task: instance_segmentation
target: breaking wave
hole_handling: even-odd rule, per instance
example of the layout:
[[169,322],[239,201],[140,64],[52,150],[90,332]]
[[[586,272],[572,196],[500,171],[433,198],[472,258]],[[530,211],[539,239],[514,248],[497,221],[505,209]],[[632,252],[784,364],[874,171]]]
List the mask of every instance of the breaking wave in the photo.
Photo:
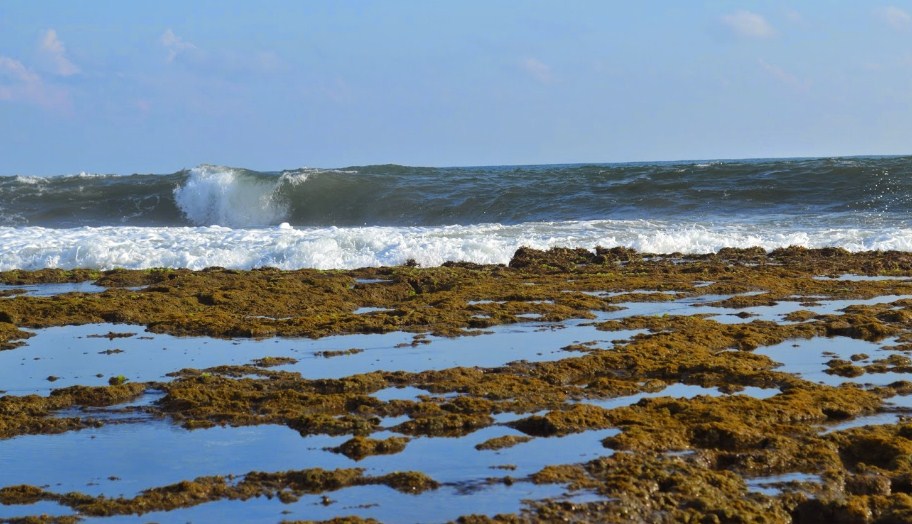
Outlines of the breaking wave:
[[277,172],[265,172],[207,164],[168,175],[80,175],[60,177],[0,177],[0,226],[35,226],[61,228],[88,226],[225,226],[235,228],[269,227],[286,222],[298,227],[413,226],[467,225],[485,223],[515,224],[550,221],[625,220],[635,219],[724,222],[752,217],[854,215],[857,221],[906,220],[912,215],[912,160],[908,157],[872,158],[724,161],[696,163],[666,163],[428,168],[387,165],[328,170],[306,168]]
[[571,165],[428,168],[389,165],[326,169],[303,168],[270,173],[208,164],[166,175],[140,174],[125,176],[86,174],[56,177],[0,176],[0,269],[75,268],[223,267],[340,268],[402,264],[410,258],[428,267],[451,261],[505,264],[520,245],[543,249],[554,247],[630,247],[652,253],[709,253],[725,247],[840,247],[850,250],[912,250],[912,156],[814,159]]

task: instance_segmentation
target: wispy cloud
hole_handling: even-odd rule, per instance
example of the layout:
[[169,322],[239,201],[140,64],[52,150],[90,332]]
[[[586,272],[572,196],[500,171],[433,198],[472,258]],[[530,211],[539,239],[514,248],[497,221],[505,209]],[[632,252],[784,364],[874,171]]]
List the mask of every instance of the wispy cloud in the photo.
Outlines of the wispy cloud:
[[28,90],[28,86],[35,86],[41,83],[39,76],[25,67],[21,62],[4,56],[0,56],[0,100],[11,101],[22,97]]
[[721,21],[731,32],[738,36],[748,38],[768,38],[775,35],[775,31],[763,16],[746,10],[742,10],[734,13],[722,16]]
[[5,56],[0,56],[0,101],[23,102],[34,104],[46,109],[67,112],[72,109],[72,103],[68,91],[62,88],[49,85],[35,72],[19,61]]
[[45,33],[41,41],[39,49],[40,53],[51,63],[53,72],[62,76],[71,76],[81,72],[80,68],[73,63],[67,56],[66,50],[64,44],[58,37],[55,29],[49,29]]
[[195,73],[211,76],[234,76],[240,73],[250,73],[263,74],[280,72],[288,68],[286,63],[276,52],[247,50],[241,52],[216,49],[209,49],[191,42],[176,34],[170,29],[166,29],[159,38],[159,42],[167,51],[167,63],[180,63],[192,66]]
[[159,38],[159,42],[167,49],[168,53],[167,62],[171,63],[180,55],[189,51],[197,51],[198,49],[196,45],[176,35],[171,29],[167,29]]
[[523,70],[541,83],[549,83],[553,81],[553,75],[550,66],[534,58],[526,58],[520,62],[520,66]]
[[810,88],[810,82],[790,73],[778,66],[769,63],[762,59],[759,59],[758,62],[762,69],[771,77],[794,90],[800,92],[807,92]]
[[895,6],[886,6],[874,10],[874,15],[881,21],[894,29],[905,30],[912,27],[912,16],[904,10]]

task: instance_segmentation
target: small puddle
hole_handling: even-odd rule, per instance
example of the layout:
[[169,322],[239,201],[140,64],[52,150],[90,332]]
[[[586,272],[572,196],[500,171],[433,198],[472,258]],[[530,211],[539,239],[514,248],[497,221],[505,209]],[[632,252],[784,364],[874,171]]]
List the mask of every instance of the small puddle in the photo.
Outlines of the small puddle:
[[610,298],[629,295],[664,295],[675,296],[679,293],[676,291],[652,290],[638,289],[640,290],[618,291],[581,291],[582,294],[602,298]]
[[838,431],[842,431],[854,428],[875,425],[879,425],[896,424],[902,417],[904,413],[888,412],[882,412],[871,415],[858,417],[853,419],[838,423],[824,426],[826,427],[820,434],[825,434]]
[[[859,384],[886,385],[901,380],[909,379],[908,374],[891,372],[881,373],[865,373],[857,377],[846,377],[824,372],[829,369],[826,363],[833,359],[838,359],[850,361],[853,355],[865,354],[873,358],[881,358],[898,353],[885,350],[881,344],[844,337],[816,337],[809,339],[795,339],[771,346],[761,347],[753,351],[758,354],[764,355],[781,364],[777,371],[795,374],[809,381],[834,386],[849,382]],[[890,344],[889,340],[884,344]],[[860,360],[860,364],[866,363]]]
[[[165,522],[274,522],[300,520],[312,521],[329,521],[342,515],[377,520],[381,522],[403,522],[442,523],[455,521],[461,515],[472,514],[494,515],[517,513],[526,505],[525,501],[550,498],[571,503],[584,503],[600,499],[587,492],[566,495],[564,486],[553,484],[537,485],[527,482],[516,482],[511,485],[496,483],[479,490],[466,490],[457,486],[443,486],[435,490],[416,495],[401,493],[385,486],[357,486],[326,493],[329,500],[327,505],[320,495],[304,495],[296,503],[284,504],[276,498],[257,497],[246,501],[219,501],[167,512],[153,512],[138,516],[117,517],[118,522],[130,523]],[[93,523],[107,523],[110,519],[88,518],[80,522]]]
[[[720,392],[717,388],[708,388],[700,386],[674,383],[657,392],[640,393],[633,395],[602,400],[596,399],[584,399],[577,402],[594,405],[609,410],[633,405],[643,399],[648,398],[670,397],[680,399],[690,399],[702,395],[718,397],[730,394]],[[745,387],[743,391],[735,392],[730,395],[745,395],[760,399],[767,399],[781,392],[778,388],[771,388]]]
[[[417,372],[461,366],[496,367],[521,359],[530,362],[559,360],[575,356],[560,348],[583,341],[592,341],[602,348],[612,348],[611,340],[625,340],[646,330],[599,331],[581,319],[560,323],[522,323],[493,327],[482,335],[450,338],[429,336],[423,339],[428,343],[414,344],[415,334],[400,332],[333,336],[315,340],[288,338],[223,340],[204,337],[181,337],[147,333],[142,326],[98,324],[40,329],[18,349],[0,352],[0,383],[8,394],[49,394],[50,390],[75,385],[106,386],[110,377],[121,375],[133,382],[169,381],[168,373],[187,368],[203,369],[223,365],[245,365],[256,359],[267,357],[291,357],[298,362],[282,365],[277,369],[298,372],[306,379],[337,378],[379,370]],[[339,352],[339,348],[356,348],[363,351]],[[112,333],[134,335],[109,338]],[[326,352],[333,352],[334,358],[325,358]]]
[[829,281],[907,281],[912,280],[912,277],[908,276],[883,276],[877,275],[873,276],[869,275],[845,274],[834,277],[830,276],[817,276],[813,277],[814,280]]
[[823,480],[817,475],[797,472],[764,477],[748,478],[744,479],[747,485],[748,491],[760,493],[772,497],[778,496],[783,492],[784,484],[802,482],[820,483]]
[[148,390],[138,398],[129,402],[112,406],[98,407],[76,407],[55,411],[54,416],[58,418],[70,418],[93,419],[103,421],[107,423],[141,423],[153,420],[153,415],[143,410],[143,408],[149,407],[165,396],[165,392],[158,390]]
[[884,295],[866,299],[832,300],[820,300],[818,305],[801,308],[812,311],[818,314],[836,314],[847,307],[854,306],[867,306],[879,304],[889,304],[899,300],[903,300],[912,299],[912,295]]
[[543,416],[547,414],[549,410],[541,410],[537,412],[526,413],[504,412],[491,415],[496,424],[505,424],[512,422],[531,416]]
[[393,400],[399,400],[420,401],[419,396],[434,396],[434,394],[422,389],[412,386],[407,386],[405,387],[396,387],[386,388],[375,392],[370,395],[371,396],[385,402]]
[[411,419],[408,415],[399,415],[401,416],[387,417],[380,417],[379,428],[390,429]]
[[12,521],[16,519],[31,516],[45,515],[50,517],[71,516],[75,515],[74,509],[64,506],[52,501],[40,501],[33,504],[23,505],[6,505],[0,504],[0,519],[4,520],[8,519]]
[[[554,361],[577,356],[560,349],[566,346],[583,341],[595,341],[601,348],[611,348],[613,340],[626,340],[647,330],[624,330],[613,332],[599,331],[587,321],[572,320],[561,323],[522,323],[492,327],[479,336],[451,337],[427,336],[422,344],[412,344],[414,334],[394,333],[378,335],[348,335],[301,341],[297,364],[282,366],[282,370],[295,371],[309,379],[336,378],[379,370],[417,372],[466,366],[487,368],[498,367],[513,361],[523,360],[531,362]],[[318,361],[306,354],[317,348],[351,347],[364,348],[363,352]]]
[[4,459],[3,478],[15,480],[15,484],[48,485],[48,490],[60,493],[79,491],[92,495],[121,496],[131,497],[146,489],[207,475],[244,474],[251,471],[275,471],[313,467],[334,468],[350,466],[352,462],[345,457],[322,449],[340,445],[347,438],[322,435],[303,437],[297,432],[284,426],[268,425],[235,428],[225,427],[188,431],[161,419],[140,424],[116,424],[53,435],[31,435],[16,437],[2,442]]
[[[586,431],[559,437],[537,437],[511,447],[498,450],[477,450],[475,446],[493,438],[508,436],[527,436],[519,431],[507,426],[494,425],[481,429],[462,437],[419,437],[411,440],[403,452],[393,455],[379,455],[367,457],[356,463],[370,474],[399,470],[416,470],[424,472],[439,482],[448,483],[465,483],[499,475],[498,471],[519,478],[532,474],[551,464],[574,464],[613,454],[613,450],[606,448],[601,444],[601,440],[619,433],[616,429]],[[374,433],[371,438],[384,438],[396,434],[392,432]],[[511,466],[508,470],[492,469],[500,466]]]
[[356,315],[361,315],[375,313],[390,313],[396,310],[386,308],[378,307],[358,307],[353,313]]
[[20,290],[25,291],[11,296],[49,297],[69,293],[79,292],[80,293],[100,293],[106,291],[107,288],[95,285],[92,281],[87,282],[71,283],[47,283],[37,284],[15,285],[0,284],[0,292]]
[[[75,385],[106,386],[110,377],[122,375],[132,382],[163,381],[171,380],[165,374],[185,368],[206,368],[221,365],[243,365],[255,359],[270,356],[295,356],[296,340],[283,340],[280,345],[272,341],[237,341],[199,337],[181,337],[146,333],[143,326],[108,324],[92,324],[80,326],[69,326],[40,329],[19,348],[0,352],[0,383],[9,394],[47,394],[53,389]],[[106,333],[129,333],[134,335],[108,339]]]
[[[622,302],[614,304],[625,309],[608,312],[595,312],[599,321],[608,320],[617,320],[632,316],[658,316],[666,314],[683,315],[692,315],[704,312],[695,307],[703,304],[726,300],[736,295],[700,295],[659,302]],[[729,314],[735,310],[723,308],[706,308],[704,305],[704,309],[716,310]]]
[[885,404],[889,407],[895,408],[912,410],[912,395],[896,395],[896,396],[885,399]]
[[723,301],[736,296],[750,296],[756,292],[737,295],[706,295],[661,302],[622,302],[615,305],[625,309],[611,312],[595,312],[599,321],[610,320],[617,320],[632,316],[691,315],[708,315],[714,320],[721,323],[730,324],[751,322],[755,320],[771,321],[786,324],[791,322],[782,320],[785,315],[801,310],[808,310],[818,315],[839,314],[841,310],[851,306],[862,305],[888,304],[899,300],[912,298],[912,295],[887,295],[866,299],[840,300],[823,300],[815,299],[815,305],[802,305],[808,297],[795,297],[795,300],[782,300],[773,305],[756,306],[741,308],[732,308],[704,305],[710,303]]

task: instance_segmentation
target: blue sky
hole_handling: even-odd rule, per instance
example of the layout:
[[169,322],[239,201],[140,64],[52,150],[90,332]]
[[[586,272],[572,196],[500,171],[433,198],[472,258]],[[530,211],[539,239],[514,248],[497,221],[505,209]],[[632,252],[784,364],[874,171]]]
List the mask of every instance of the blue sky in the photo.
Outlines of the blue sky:
[[807,1],[803,2],[668,1],[385,1],[93,1],[89,2],[4,0],[0,5],[0,175],[29,174],[171,172],[205,162],[264,170],[390,163],[413,165],[480,165],[912,153],[912,2]]

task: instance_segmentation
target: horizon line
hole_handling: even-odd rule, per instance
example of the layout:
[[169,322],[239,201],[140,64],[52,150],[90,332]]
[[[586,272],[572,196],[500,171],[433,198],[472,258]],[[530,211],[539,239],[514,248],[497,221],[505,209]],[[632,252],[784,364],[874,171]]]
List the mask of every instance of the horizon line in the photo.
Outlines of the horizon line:
[[392,166],[422,169],[453,169],[511,167],[556,166],[583,166],[587,165],[602,166],[621,165],[678,164],[774,161],[789,161],[833,159],[886,158],[912,157],[912,153],[902,153],[898,154],[861,154],[802,156],[765,157],[731,157],[658,160],[594,161],[567,162],[527,163],[443,165],[423,164],[402,164],[387,162],[342,165],[334,167],[317,167],[305,165],[291,168],[271,169],[255,169],[250,167],[206,162],[198,163],[191,167],[184,167],[174,170],[166,170],[159,172],[149,170],[129,172],[107,172],[84,170],[63,173],[45,174],[30,174],[22,173],[2,174],[0,177],[13,177],[20,176],[44,178],[55,177],[67,177],[91,175],[96,176],[118,176],[175,174],[202,166],[210,166],[264,172],[282,172],[302,169],[335,170],[381,166]]

